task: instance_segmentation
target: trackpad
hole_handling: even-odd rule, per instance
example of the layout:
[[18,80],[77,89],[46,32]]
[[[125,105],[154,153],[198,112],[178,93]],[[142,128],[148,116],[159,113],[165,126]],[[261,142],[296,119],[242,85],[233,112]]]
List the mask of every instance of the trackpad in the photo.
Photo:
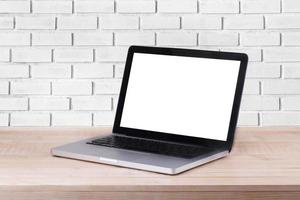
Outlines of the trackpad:
[[145,153],[141,152],[130,151],[114,148],[107,148],[103,147],[103,152],[102,150],[99,154],[100,160],[102,159],[104,162],[105,158],[110,159],[124,161],[132,162],[130,161],[136,161],[137,159],[146,158],[148,157],[149,153]]

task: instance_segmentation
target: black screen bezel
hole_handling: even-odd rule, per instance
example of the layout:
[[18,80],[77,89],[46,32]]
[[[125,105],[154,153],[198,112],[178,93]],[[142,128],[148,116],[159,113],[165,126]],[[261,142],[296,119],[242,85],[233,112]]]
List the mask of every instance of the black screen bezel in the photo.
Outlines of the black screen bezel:
[[[232,147],[238,116],[241,99],[245,78],[248,59],[247,55],[243,53],[235,53],[229,52],[211,51],[197,50],[185,49],[171,48],[157,47],[135,46],[129,47],[123,77],[114,123],[113,128],[113,133],[124,134],[129,136],[138,137],[161,140],[183,143],[188,143],[203,146],[228,149],[230,151]],[[145,130],[122,127],[120,125],[126,94],[130,73],[133,56],[134,53],[145,53],[150,54],[169,55],[180,56],[195,57],[232,60],[236,60],[240,61],[239,71],[235,93],[231,115],[227,138],[228,140],[224,141],[209,139],[196,137],[179,135],[171,133],[167,133]],[[201,124],[206,122],[199,122],[199,127]]]

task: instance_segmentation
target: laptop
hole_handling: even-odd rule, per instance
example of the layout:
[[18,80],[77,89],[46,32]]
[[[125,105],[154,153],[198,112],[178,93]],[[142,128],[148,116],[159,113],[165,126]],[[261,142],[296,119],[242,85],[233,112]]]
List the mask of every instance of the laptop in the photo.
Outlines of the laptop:
[[109,135],[86,139],[51,149],[53,155],[63,157],[150,171],[166,174],[177,174],[195,167],[218,159],[227,156],[232,148],[245,76],[248,59],[246,54],[236,53],[170,48],[135,46],[131,46],[128,51],[122,83],[112,133]]

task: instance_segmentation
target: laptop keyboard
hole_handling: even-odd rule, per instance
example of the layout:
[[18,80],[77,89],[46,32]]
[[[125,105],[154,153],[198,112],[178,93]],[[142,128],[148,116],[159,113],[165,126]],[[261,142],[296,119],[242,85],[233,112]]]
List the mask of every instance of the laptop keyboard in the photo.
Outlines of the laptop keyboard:
[[153,153],[171,156],[186,158],[191,158],[208,153],[212,151],[212,149],[201,147],[186,145],[176,144],[150,140],[146,140],[137,138],[127,137],[122,136],[110,135],[110,136],[93,140],[87,144],[104,146],[108,147],[124,149],[138,151]]

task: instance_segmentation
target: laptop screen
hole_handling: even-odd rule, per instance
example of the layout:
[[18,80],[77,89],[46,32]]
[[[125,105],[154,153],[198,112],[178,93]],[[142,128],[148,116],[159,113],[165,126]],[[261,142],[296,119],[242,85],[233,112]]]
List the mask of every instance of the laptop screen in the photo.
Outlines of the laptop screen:
[[187,136],[226,141],[237,82],[240,64],[241,61],[206,58],[165,55],[138,53],[134,53],[123,110],[120,123],[120,127],[146,130]]

